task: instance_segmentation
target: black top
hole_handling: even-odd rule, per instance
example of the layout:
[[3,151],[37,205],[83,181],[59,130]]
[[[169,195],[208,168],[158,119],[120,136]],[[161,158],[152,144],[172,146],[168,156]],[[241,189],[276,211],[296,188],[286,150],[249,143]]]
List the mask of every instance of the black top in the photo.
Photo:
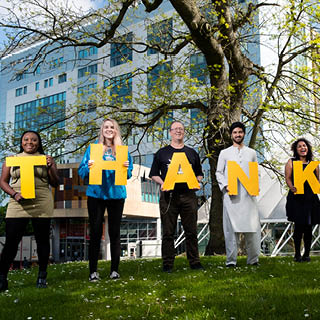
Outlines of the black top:
[[[314,194],[308,182],[306,180],[304,183],[304,194],[293,194],[290,189],[287,198],[286,208],[286,212],[288,220],[294,222],[298,224],[311,225],[320,224],[320,202],[317,194]],[[308,164],[303,164],[303,168],[304,170]],[[292,176],[292,181],[294,184],[293,177],[293,173]],[[291,160],[294,161],[294,159]]]
[[[177,152],[181,152],[185,153],[189,162],[190,163],[195,174],[195,176],[203,176],[200,160],[198,153],[193,149],[189,147],[185,146],[183,148],[179,149],[174,148],[170,145],[158,150],[155,155],[150,172],[149,177],[152,178],[152,176],[160,176],[164,182],[168,169],[168,167],[171,161],[173,154]],[[187,183],[175,183],[174,191],[189,191]]]

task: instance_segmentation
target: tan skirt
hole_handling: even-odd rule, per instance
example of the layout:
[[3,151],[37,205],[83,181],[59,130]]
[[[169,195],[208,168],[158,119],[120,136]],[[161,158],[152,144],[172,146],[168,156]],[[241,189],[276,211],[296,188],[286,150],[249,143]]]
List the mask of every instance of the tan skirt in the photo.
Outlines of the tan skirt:
[[[6,214],[6,218],[49,218],[53,216],[53,212],[54,206],[53,198],[51,190],[47,187],[37,187],[35,191],[36,195],[35,199],[25,199],[18,202],[11,198],[10,198]],[[19,188],[14,188],[16,192],[20,192]]]

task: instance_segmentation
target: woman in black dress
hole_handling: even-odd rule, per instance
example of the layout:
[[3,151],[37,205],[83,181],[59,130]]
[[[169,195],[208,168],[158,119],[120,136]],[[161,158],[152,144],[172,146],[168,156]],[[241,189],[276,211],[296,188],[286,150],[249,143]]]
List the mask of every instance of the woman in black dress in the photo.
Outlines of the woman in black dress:
[[[285,167],[285,176],[286,182],[290,190],[287,197],[286,210],[288,221],[291,221],[295,223],[293,236],[295,248],[295,254],[294,261],[299,262],[310,262],[310,256],[309,258],[312,238],[312,226],[316,224],[320,223],[320,202],[317,194],[314,194],[308,182],[304,182],[304,194],[294,194],[297,190],[294,185],[293,176],[293,161],[302,161],[303,165],[303,170],[313,158],[312,148],[309,141],[304,138],[300,138],[292,144],[291,149],[293,152],[293,158],[289,159]],[[301,245],[302,235],[304,242],[304,253],[301,258]],[[314,172],[314,173],[319,181],[319,167]]]

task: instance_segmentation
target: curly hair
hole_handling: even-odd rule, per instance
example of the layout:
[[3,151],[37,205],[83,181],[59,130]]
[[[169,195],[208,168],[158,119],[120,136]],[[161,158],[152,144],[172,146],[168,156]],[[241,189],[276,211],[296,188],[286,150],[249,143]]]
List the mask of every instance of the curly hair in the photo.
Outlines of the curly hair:
[[308,149],[308,152],[306,158],[307,161],[311,161],[313,160],[313,156],[312,147],[310,143],[307,139],[303,138],[298,138],[291,146],[291,151],[293,152],[293,156],[294,160],[300,160],[300,158],[297,151],[297,147],[299,142],[304,142],[306,145]]

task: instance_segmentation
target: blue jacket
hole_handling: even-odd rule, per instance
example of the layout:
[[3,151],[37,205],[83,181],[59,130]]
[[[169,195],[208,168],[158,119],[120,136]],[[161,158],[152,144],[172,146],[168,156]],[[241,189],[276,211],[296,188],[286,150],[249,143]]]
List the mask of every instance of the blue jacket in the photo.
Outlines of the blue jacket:
[[[86,195],[91,197],[96,198],[107,200],[112,199],[124,199],[127,197],[126,188],[125,186],[115,185],[115,170],[103,170],[102,175],[102,185],[88,185]],[[85,153],[78,169],[78,173],[83,179],[89,176],[88,162],[90,159],[90,145]],[[128,180],[132,175],[133,164],[131,156],[128,151],[129,168],[128,166],[127,176]],[[103,159],[106,160],[110,160],[115,161],[115,156],[111,155],[104,154]]]

